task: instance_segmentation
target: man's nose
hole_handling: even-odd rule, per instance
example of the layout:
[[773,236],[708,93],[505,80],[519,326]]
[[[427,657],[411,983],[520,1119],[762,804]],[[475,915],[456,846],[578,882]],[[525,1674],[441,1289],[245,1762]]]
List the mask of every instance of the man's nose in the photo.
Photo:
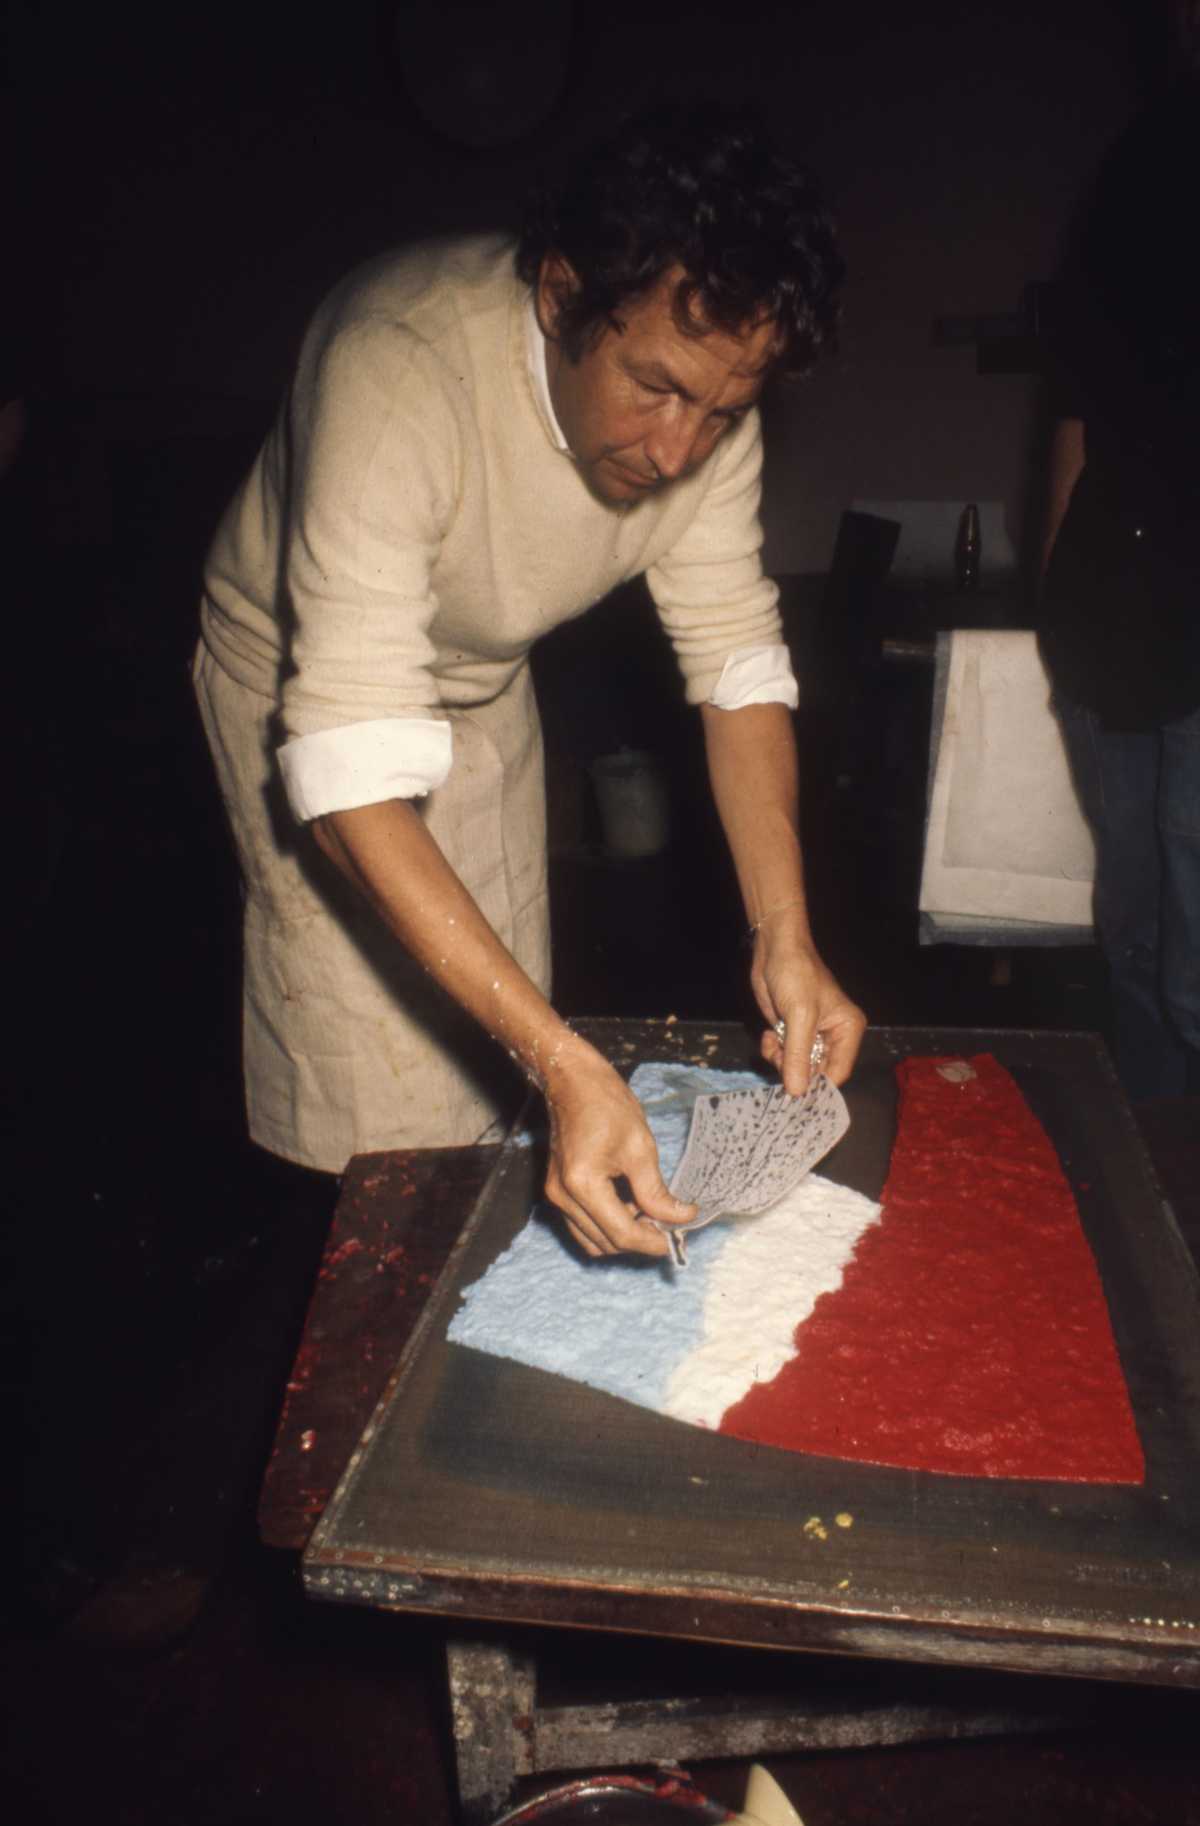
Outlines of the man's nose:
[[685,401],[673,400],[657,418],[645,445],[647,455],[658,476],[665,480],[674,480],[685,474],[694,460],[704,420],[702,415]]

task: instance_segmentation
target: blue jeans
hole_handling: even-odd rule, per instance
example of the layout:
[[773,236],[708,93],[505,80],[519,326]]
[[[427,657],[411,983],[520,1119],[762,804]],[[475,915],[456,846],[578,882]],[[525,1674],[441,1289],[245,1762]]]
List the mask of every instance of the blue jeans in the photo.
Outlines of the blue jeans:
[[1084,812],[1092,828],[1098,849],[1093,918],[1112,981],[1115,1064],[1127,1092],[1133,1099],[1200,1091],[1200,710],[1142,732],[1106,730],[1093,712],[1059,699],[1056,706]]

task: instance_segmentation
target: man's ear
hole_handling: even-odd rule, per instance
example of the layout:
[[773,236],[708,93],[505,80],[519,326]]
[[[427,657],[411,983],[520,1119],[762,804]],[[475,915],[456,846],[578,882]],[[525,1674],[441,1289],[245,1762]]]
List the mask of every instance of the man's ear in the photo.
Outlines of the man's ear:
[[557,341],[563,310],[580,287],[579,279],[569,261],[559,253],[549,252],[542,259],[534,294],[535,310],[542,333],[549,341]]

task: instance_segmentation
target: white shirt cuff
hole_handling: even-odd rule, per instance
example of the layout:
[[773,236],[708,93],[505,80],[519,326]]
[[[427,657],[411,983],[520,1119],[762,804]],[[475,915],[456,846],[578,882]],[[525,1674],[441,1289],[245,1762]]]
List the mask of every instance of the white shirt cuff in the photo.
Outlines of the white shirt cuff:
[[739,648],[729,655],[708,701],[714,707],[731,710],[753,704],[780,702],[795,710],[799,702],[799,690],[786,644],[781,643]]
[[393,799],[420,797],[444,782],[451,768],[452,738],[449,722],[420,718],[384,718],[338,727],[291,739],[277,751],[288,802],[296,818],[304,823],[328,813]]

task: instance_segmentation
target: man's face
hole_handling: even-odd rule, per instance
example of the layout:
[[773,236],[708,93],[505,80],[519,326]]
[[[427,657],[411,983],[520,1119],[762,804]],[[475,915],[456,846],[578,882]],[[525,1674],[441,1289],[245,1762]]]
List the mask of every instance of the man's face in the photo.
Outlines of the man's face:
[[696,336],[681,329],[672,310],[676,289],[684,275],[681,268],[670,269],[650,292],[622,307],[620,330],[606,325],[573,362],[555,338],[561,305],[576,283],[569,264],[552,254],[543,261],[536,297],[539,320],[547,336],[547,370],[554,411],[581,473],[595,495],[609,505],[631,505],[695,471],[757,400],[777,347],[777,329],[769,321],[735,335],[713,327]]

